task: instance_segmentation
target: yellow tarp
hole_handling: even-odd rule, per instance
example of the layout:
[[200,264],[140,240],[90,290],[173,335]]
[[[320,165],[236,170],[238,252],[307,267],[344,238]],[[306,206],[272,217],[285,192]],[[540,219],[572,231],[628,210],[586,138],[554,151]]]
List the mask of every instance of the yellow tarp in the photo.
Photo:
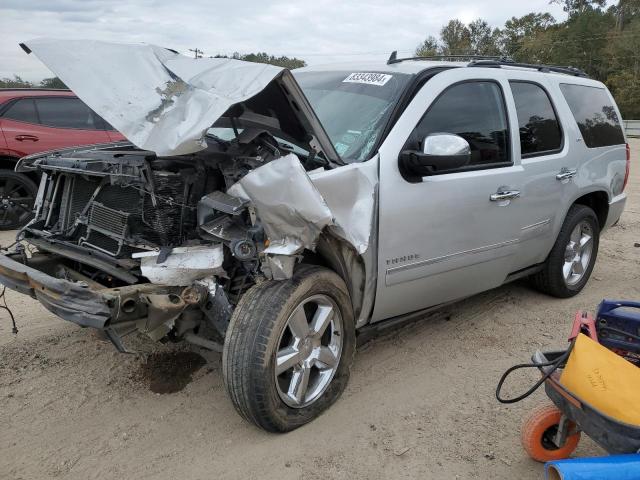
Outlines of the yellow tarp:
[[633,425],[640,426],[640,369],[616,354],[607,349],[584,334],[579,334],[566,366],[561,375],[560,383],[573,394],[596,409],[618,421]]

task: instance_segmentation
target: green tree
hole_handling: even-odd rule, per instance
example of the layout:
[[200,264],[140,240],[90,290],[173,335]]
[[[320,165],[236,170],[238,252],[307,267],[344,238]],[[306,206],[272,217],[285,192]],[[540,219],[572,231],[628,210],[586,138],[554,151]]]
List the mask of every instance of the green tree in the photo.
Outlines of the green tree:
[[306,61],[293,57],[282,56],[278,57],[263,52],[257,53],[241,54],[238,52],[234,52],[231,57],[224,55],[218,54],[213,58],[229,58],[257,63],[262,63],[275,65],[290,69],[300,68],[306,66]]
[[46,78],[41,81],[39,85],[39,86],[43,88],[58,89],[67,89],[68,87],[57,77],[53,77],[49,78]]
[[31,88],[34,86],[31,82],[24,80],[18,75],[14,75],[13,78],[7,78],[7,77],[0,79],[0,88]]
[[415,55],[425,57],[438,55],[440,50],[437,39],[433,36],[429,35],[415,50]]
[[606,5],[606,0],[550,0],[550,4],[558,4],[562,6],[564,11],[569,15],[569,18],[582,13],[589,9],[603,7]]
[[471,44],[471,34],[469,28],[458,19],[454,19],[449,21],[440,31],[440,37],[442,48],[442,54],[447,55],[466,55],[470,54],[472,49]]
[[499,42],[500,36],[500,29],[492,29],[490,25],[483,19],[477,19],[472,22],[468,26],[470,41],[470,53],[477,55],[500,55],[500,50]]
[[519,18],[513,17],[507,21],[500,33],[500,43],[504,54],[513,58],[518,61],[525,61],[521,52],[524,42],[535,40],[535,37],[542,34],[548,29],[555,24],[555,20],[553,16],[548,13],[530,13]]

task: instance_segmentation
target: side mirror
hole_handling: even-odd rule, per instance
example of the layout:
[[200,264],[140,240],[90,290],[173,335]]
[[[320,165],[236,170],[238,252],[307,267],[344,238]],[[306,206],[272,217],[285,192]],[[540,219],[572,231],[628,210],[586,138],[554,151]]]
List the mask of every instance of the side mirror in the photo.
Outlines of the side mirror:
[[436,133],[428,135],[424,140],[422,151],[414,150],[406,150],[401,152],[399,159],[399,163],[400,169],[404,176],[420,177],[459,168],[468,164],[471,158],[471,150],[467,141],[458,135],[446,133]]

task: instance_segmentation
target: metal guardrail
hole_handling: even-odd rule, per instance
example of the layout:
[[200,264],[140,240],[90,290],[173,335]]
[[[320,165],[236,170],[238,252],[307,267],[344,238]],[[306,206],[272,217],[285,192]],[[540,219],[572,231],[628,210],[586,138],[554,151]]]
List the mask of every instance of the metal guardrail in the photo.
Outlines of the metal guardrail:
[[629,137],[636,137],[636,138],[640,137],[640,120],[625,120],[624,123],[623,121],[626,134]]

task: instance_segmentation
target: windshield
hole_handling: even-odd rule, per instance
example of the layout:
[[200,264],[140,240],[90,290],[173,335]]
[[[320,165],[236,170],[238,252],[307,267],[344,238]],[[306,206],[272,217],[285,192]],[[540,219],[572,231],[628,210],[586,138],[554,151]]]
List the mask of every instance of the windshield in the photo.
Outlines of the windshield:
[[340,71],[324,72],[299,72],[293,71],[294,75],[332,142],[337,152],[343,160],[350,163],[368,160],[394,107],[411,76],[406,74]]

